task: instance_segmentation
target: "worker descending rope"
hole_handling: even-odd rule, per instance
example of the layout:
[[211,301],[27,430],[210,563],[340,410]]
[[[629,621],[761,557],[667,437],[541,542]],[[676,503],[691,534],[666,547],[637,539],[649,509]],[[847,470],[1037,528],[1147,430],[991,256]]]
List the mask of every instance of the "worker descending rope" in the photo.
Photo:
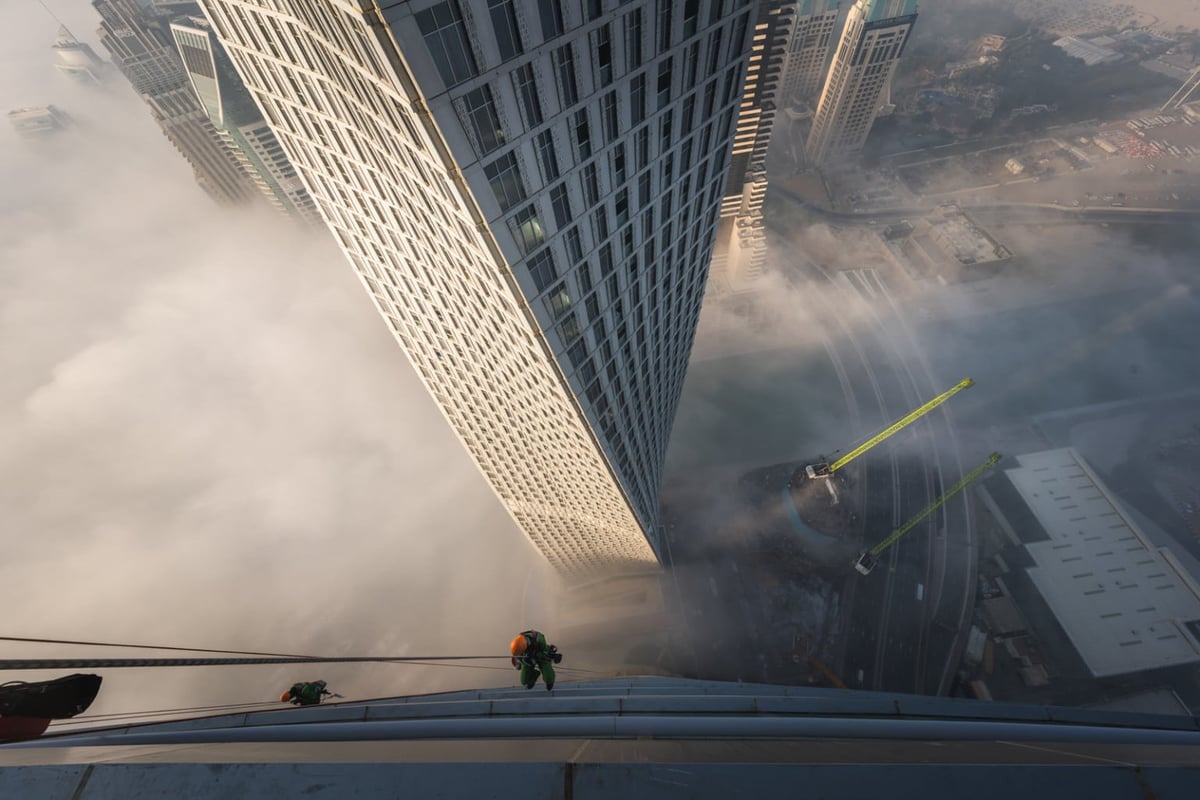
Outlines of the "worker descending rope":
[[561,662],[562,656],[554,645],[548,645],[543,634],[535,630],[529,630],[523,632],[514,638],[510,645],[513,666],[520,670],[521,684],[527,689],[532,689],[536,683],[539,675],[543,677],[548,691],[553,689],[555,678],[554,664]]
[[327,684],[323,679],[313,682],[300,682],[295,684],[288,690],[282,693],[280,697],[281,702],[289,702],[294,705],[305,706],[320,704],[325,696],[341,697],[327,690]]

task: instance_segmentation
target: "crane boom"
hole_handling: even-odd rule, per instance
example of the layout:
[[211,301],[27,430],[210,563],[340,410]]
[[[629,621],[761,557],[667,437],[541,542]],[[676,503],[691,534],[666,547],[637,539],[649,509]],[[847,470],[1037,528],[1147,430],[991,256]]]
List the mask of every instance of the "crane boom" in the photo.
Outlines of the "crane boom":
[[810,655],[807,661],[815,668],[835,687],[841,689],[846,689],[847,687],[840,677],[835,673],[826,665],[814,656]]
[[965,475],[954,485],[937,499],[931,503],[878,544],[863,553],[855,563],[855,568],[864,575],[869,573],[877,563],[878,556],[898,541],[914,527],[1002,459],[1000,453],[992,453],[983,463]]
[[967,377],[950,389],[937,396],[893,423],[882,431],[864,442],[832,463],[822,463],[807,467],[806,471],[809,478],[828,477],[836,471],[944,403],[959,392],[974,385],[974,379]]

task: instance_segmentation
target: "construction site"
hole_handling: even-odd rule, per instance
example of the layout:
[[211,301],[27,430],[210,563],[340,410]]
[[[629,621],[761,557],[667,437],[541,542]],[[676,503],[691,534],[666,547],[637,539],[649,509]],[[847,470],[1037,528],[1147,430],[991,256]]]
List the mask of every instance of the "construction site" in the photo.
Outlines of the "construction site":
[[[701,644],[697,657],[707,673],[726,679],[869,688],[874,680],[883,681],[889,656],[875,649],[889,626],[928,628],[940,601],[942,580],[935,575],[946,557],[930,558],[926,544],[945,524],[944,506],[1000,460],[998,453],[962,476],[948,476],[945,486],[928,495],[928,465],[908,451],[909,438],[935,410],[975,383],[969,377],[844,450],[809,460],[778,463],[745,471],[735,480],[734,511],[714,525],[721,537],[696,551],[694,542],[680,542],[673,556],[683,605],[689,608],[693,627],[706,631],[740,631],[739,647],[752,648],[758,660],[728,663],[729,673],[721,672],[729,639],[721,633],[722,645],[711,644],[716,635],[695,637]],[[874,595],[906,593],[911,583],[932,611],[918,613]],[[901,686],[924,684],[925,676],[903,674]],[[709,580],[693,580],[687,570],[698,562]],[[915,542],[899,560],[899,544],[910,539]],[[669,520],[670,525],[694,522],[683,516]],[[882,610],[889,620],[877,619]]]

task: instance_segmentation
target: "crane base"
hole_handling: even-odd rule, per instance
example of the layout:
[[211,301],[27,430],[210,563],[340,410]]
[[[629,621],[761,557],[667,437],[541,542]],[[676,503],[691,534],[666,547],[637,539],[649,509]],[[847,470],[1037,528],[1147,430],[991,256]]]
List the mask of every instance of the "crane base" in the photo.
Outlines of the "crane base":
[[854,569],[863,575],[868,575],[878,565],[878,559],[868,551],[864,551],[859,557],[854,564]]

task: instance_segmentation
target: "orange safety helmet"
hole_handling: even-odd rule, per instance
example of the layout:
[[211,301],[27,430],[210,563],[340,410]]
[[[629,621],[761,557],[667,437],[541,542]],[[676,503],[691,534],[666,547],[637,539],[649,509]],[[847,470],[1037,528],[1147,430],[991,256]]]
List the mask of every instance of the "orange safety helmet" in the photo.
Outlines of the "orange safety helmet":
[[515,637],[510,644],[510,648],[511,654],[515,657],[523,656],[526,652],[528,645],[527,637],[522,634]]
[[292,699],[291,689],[282,693],[280,697],[280,702],[288,702]]

